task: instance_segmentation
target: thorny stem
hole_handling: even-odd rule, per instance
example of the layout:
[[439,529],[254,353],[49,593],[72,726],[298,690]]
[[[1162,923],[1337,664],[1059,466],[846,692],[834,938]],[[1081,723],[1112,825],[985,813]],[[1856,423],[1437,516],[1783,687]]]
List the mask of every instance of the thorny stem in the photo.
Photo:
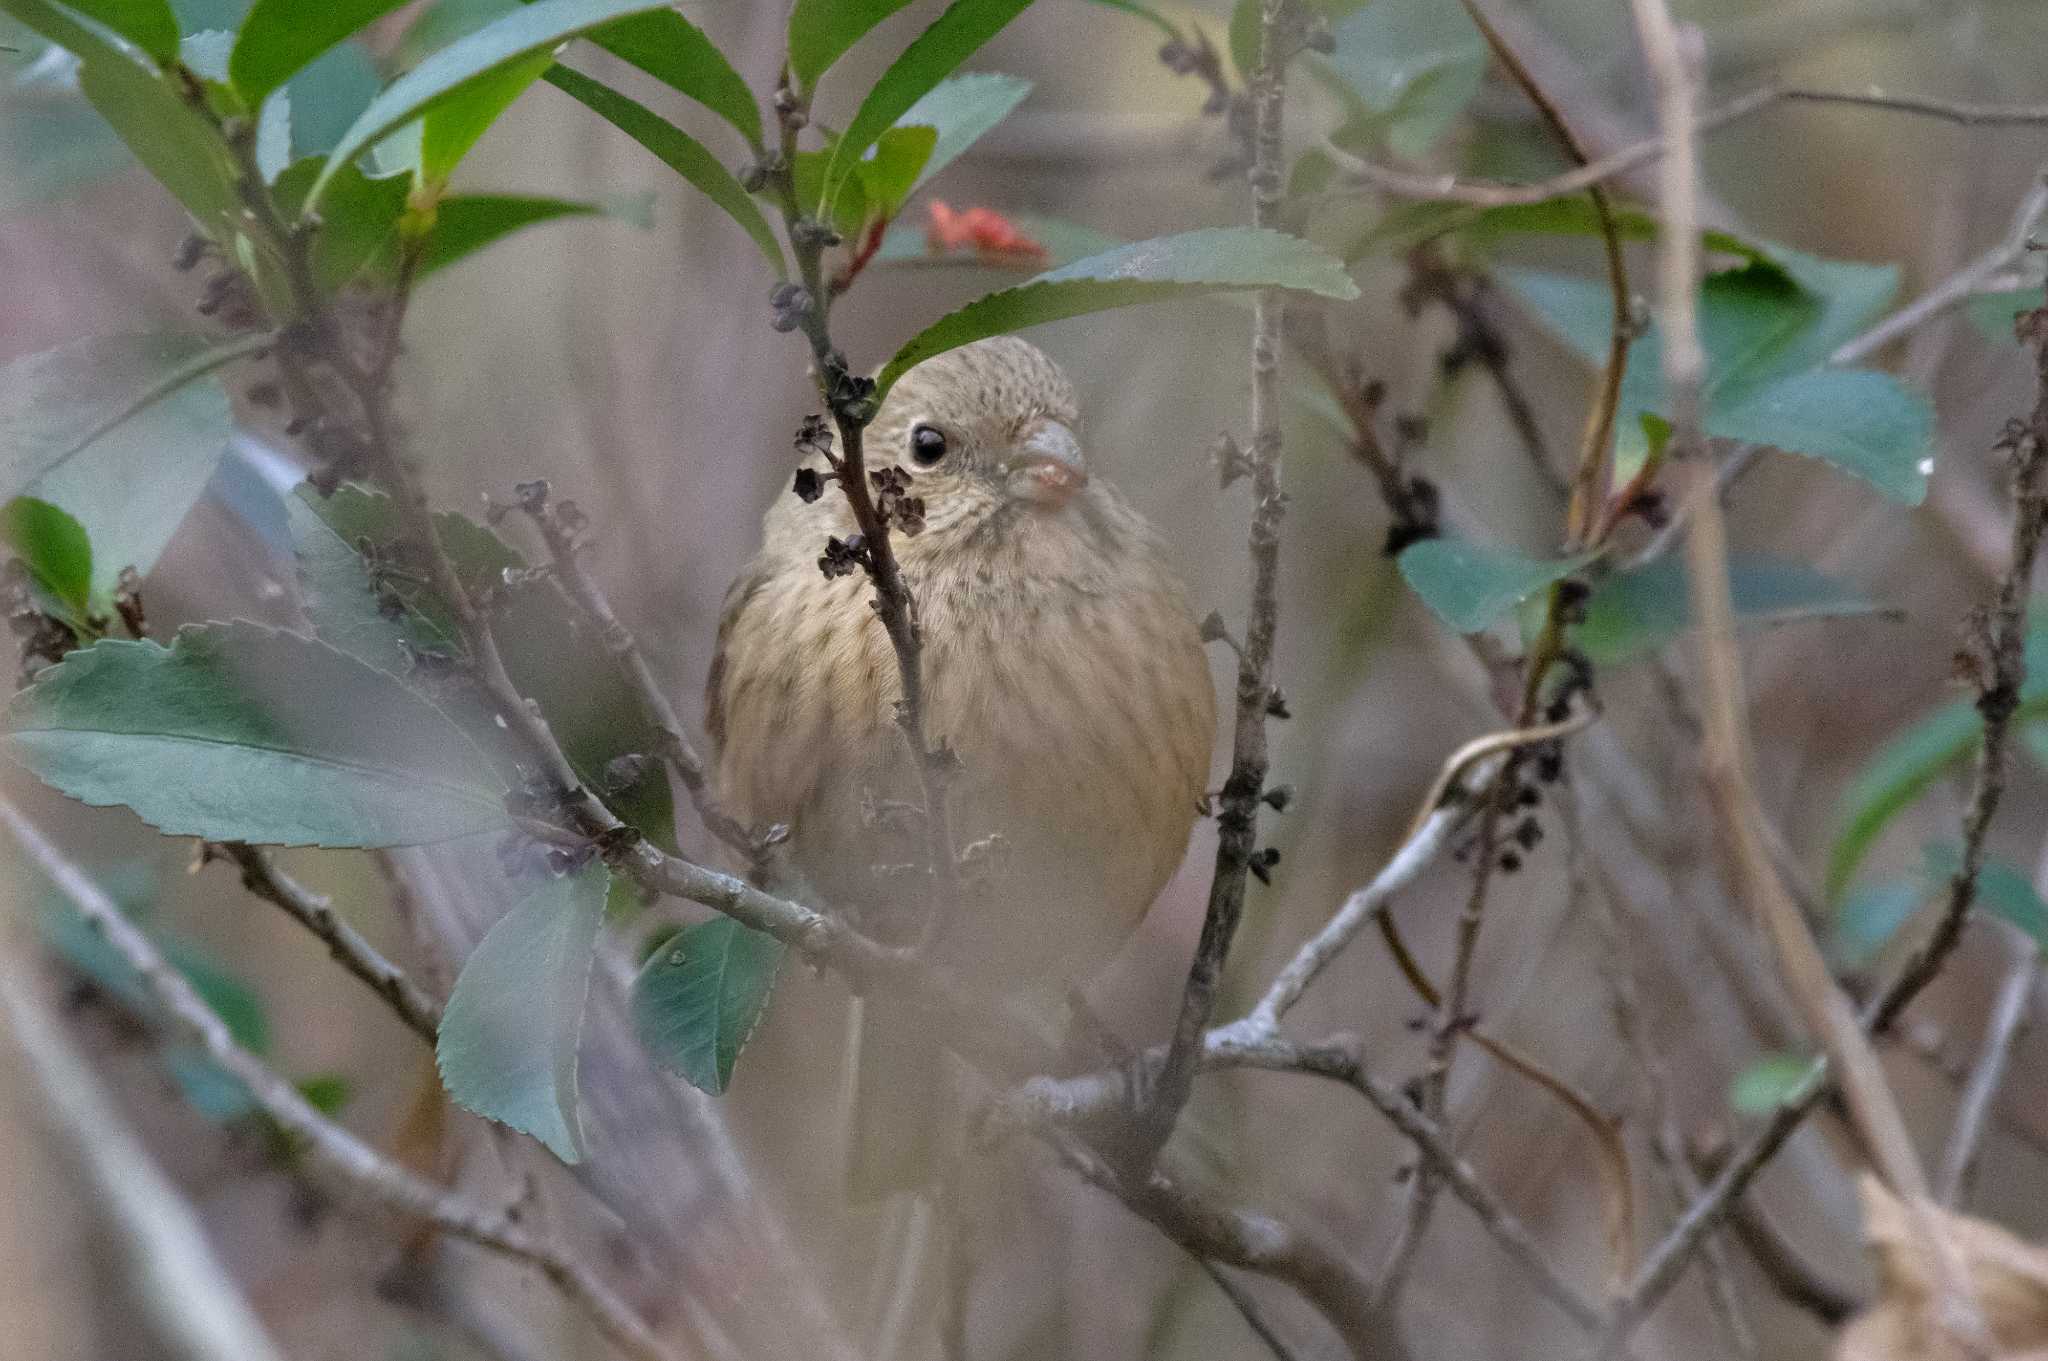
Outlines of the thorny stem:
[[[1239,650],[1232,766],[1218,800],[1219,841],[1203,925],[1184,989],[1169,1050],[1155,1086],[1141,1104],[1132,1165],[1140,1171],[1157,1158],[1191,1092],[1203,1034],[1212,1018],[1224,966],[1243,911],[1247,881],[1257,849],[1258,817],[1269,764],[1266,722],[1275,697],[1271,674],[1278,621],[1279,534],[1286,503],[1282,492],[1279,364],[1284,301],[1276,289],[1257,293],[1251,349],[1250,462],[1253,504],[1249,540],[1252,579],[1245,639]],[[1282,141],[1286,62],[1294,55],[1284,49],[1295,0],[1264,0],[1260,30],[1260,60],[1252,81],[1253,146],[1250,172],[1253,226],[1270,228],[1278,218],[1282,194]]]

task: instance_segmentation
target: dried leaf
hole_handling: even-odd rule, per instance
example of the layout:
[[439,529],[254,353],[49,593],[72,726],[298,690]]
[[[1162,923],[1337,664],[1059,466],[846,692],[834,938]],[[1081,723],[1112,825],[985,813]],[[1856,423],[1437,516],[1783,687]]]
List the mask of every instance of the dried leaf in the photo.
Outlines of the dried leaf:
[[[1860,1187],[1865,1213],[1865,1238],[1876,1260],[1880,1284],[1878,1300],[1846,1326],[1838,1341],[1835,1361],[1966,1361],[1970,1353],[1945,1324],[1935,1250],[1915,1231],[1916,1214],[1874,1176],[1864,1176]],[[1920,1211],[1940,1222],[1964,1262],[1976,1303],[1992,1334],[2000,1361],[2039,1361],[2048,1355],[2048,1248],[2025,1242],[1997,1225],[1927,1204]]]

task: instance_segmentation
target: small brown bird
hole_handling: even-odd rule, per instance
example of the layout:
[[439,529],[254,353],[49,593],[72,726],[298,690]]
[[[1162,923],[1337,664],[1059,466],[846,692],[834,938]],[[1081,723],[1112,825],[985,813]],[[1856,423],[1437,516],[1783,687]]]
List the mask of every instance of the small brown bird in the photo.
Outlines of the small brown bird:
[[[869,467],[900,466],[926,509],[922,532],[891,537],[921,615],[927,738],[959,756],[947,789],[957,845],[994,839],[938,928],[937,955],[995,994],[1052,978],[1087,979],[1127,937],[1181,861],[1208,775],[1215,699],[1198,627],[1157,532],[1084,460],[1073,386],[1049,357],[1025,341],[999,337],[923,362],[893,387],[866,438]],[[788,824],[793,865],[828,902],[880,936],[907,942],[921,921],[920,890],[904,877],[923,833],[902,810],[920,798],[911,749],[895,719],[899,671],[864,572],[828,578],[819,569],[826,538],[856,529],[843,496],[830,489],[811,504],[786,494],[764,516],[764,547],[729,590],[708,685],[708,721],[725,805],[748,825]],[[913,1185],[928,1173],[938,1070],[936,1039],[870,996],[860,1023],[851,1174],[857,1196]]]

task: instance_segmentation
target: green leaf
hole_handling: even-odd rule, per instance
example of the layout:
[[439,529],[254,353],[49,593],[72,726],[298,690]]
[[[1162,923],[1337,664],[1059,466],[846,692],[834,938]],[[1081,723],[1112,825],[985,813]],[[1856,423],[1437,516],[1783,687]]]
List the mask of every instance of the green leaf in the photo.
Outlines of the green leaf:
[[0,369],[0,502],[25,493],[60,507],[80,523],[93,546],[94,592],[109,597],[123,566],[147,572],[201,491],[227,443],[232,424],[225,394],[205,375],[260,346],[263,337],[246,337],[218,345],[180,334],[95,338],[27,357]]
[[1227,43],[1234,67],[1242,81],[1249,83],[1256,71],[1260,56],[1263,0],[1236,0],[1232,7],[1227,27]]
[[800,90],[808,92],[831,66],[865,34],[908,4],[910,0],[797,0],[789,13],[788,32],[789,66]]
[[613,204],[566,200],[536,196],[479,194],[445,197],[437,207],[434,226],[427,237],[416,269],[422,279],[528,226],[568,217],[597,216],[632,219],[640,203]]
[[786,947],[773,937],[722,916],[679,932],[653,954],[635,980],[632,997],[633,1017],[643,1044],[658,1062],[702,1090],[717,1096],[727,1090],[736,1060],[758,1022],[772,990]]
[[[399,221],[407,207],[412,180],[409,172],[371,176],[352,165],[332,174],[311,246],[315,278],[324,291],[337,291],[376,261],[394,252]],[[295,215],[312,185],[327,169],[327,163],[320,157],[307,157],[289,167],[277,180],[273,192],[281,213]]]
[[273,184],[291,163],[293,152],[293,133],[289,90],[281,90],[265,102],[260,111],[256,133],[255,158],[258,170],[265,184]]
[[533,1136],[565,1163],[577,1163],[584,1156],[577,1093],[577,1056],[597,936],[602,920],[609,874],[599,861],[570,875],[534,875],[524,896],[484,936],[461,971],[444,1013],[437,1044],[437,1062],[446,1091],[464,1108]]
[[764,136],[759,106],[747,82],[702,30],[674,10],[664,10],[615,23],[589,36],[595,44],[696,101],[731,124],[752,147],[760,148]]
[[320,1074],[300,1080],[295,1084],[301,1096],[317,1110],[331,1118],[337,1117],[353,1098],[353,1084],[344,1076],[337,1074]]
[[121,168],[129,158],[109,125],[81,98],[69,92],[40,85],[30,89],[13,88],[0,79],[0,120],[9,132],[0,142],[0,220],[66,197]]
[[[1931,460],[1932,412],[1925,399],[1875,371],[1823,368],[1831,351],[1881,312],[1897,286],[1893,268],[1820,260],[1782,246],[1728,240],[1748,256],[1744,266],[1709,276],[1700,292],[1701,335],[1709,359],[1704,426],[1710,436],[1759,443],[1823,459],[1870,482],[1885,496],[1910,506],[1923,498]],[[1508,269],[1497,273],[1564,341],[1594,365],[1605,361],[1611,305],[1606,284],[1534,270]],[[1624,376],[1616,459],[1624,471],[1639,465],[1646,449],[1640,426],[1628,417],[1640,412],[1666,413],[1660,338],[1654,326],[1631,346]]]
[[79,89],[138,159],[171,192],[209,235],[229,240],[239,207],[234,188],[237,171],[233,158],[208,118],[189,105],[169,77],[142,61],[143,53],[92,21],[79,18],[75,10],[49,0],[0,0],[0,9],[80,58]]
[[1840,828],[1831,847],[1825,879],[1825,894],[1830,901],[1839,901],[1868,850],[1892,818],[1915,801],[1942,774],[1974,751],[1981,738],[1982,719],[1971,704],[1959,702],[1944,706],[1881,748],[1843,795],[1836,817]]
[[[1941,707],[1879,749],[1841,798],[1836,819],[1840,827],[1830,851],[1824,891],[1830,902],[1839,901],[1865,855],[1893,816],[1915,801],[1934,781],[1977,749],[1982,737],[1982,718],[1972,704],[1958,701]],[[2048,634],[2035,617],[2026,643],[2027,682],[2022,688],[2013,721],[2023,725],[2048,715]]]
[[1859,477],[1895,503],[1914,507],[1924,500],[1933,464],[1934,413],[1927,401],[1888,374],[1867,370],[1816,369],[1778,380],[1741,401],[1722,405],[1706,421],[1710,435],[1765,445],[1823,460]]
[[167,963],[184,975],[209,1008],[221,1018],[237,1044],[259,1056],[269,1053],[272,1041],[266,1010],[259,994],[209,948],[164,932],[152,932]]
[[334,46],[292,77],[285,89],[292,104],[293,157],[327,156],[381,89],[382,82],[373,58],[361,42],[351,41]]
[[1000,73],[972,73],[943,80],[920,98],[898,121],[898,127],[922,126],[934,129],[936,141],[908,193],[924,185],[1018,107],[1033,89],[1031,81]]
[[482,135],[553,62],[552,50],[544,49],[469,80],[436,103],[423,118],[417,175],[423,184],[441,186]]
[[1845,896],[1836,913],[1831,949],[1837,966],[1848,971],[1869,968],[1927,898],[1927,887],[1916,879],[1896,879],[1857,888]]
[[[1644,566],[1598,580],[1586,605],[1584,621],[1573,631],[1574,644],[1596,665],[1616,664],[1661,648],[1691,626],[1691,608],[1686,571],[1682,559],[1668,555]],[[1736,556],[1728,563],[1735,618],[1749,624],[1878,614],[1883,610],[1850,586],[1800,563],[1758,557]]]
[[1193,231],[1125,245],[1053,270],[1014,287],[989,294],[940,319],[903,345],[877,375],[877,401],[909,368],[933,356],[971,342],[1037,324],[1137,304],[1225,291],[1264,288],[1288,289],[1344,300],[1356,298],[1359,292],[1339,262],[1308,242],[1266,229],[1220,228]]
[[1031,0],[954,0],[938,19],[907,47],[870,90],[835,145],[832,162],[825,177],[825,201],[870,146],[956,68],[1026,8]]
[[1737,1074],[1730,1084],[1729,1101],[1734,1110],[1745,1115],[1760,1116],[1803,1099],[1820,1079],[1824,1071],[1822,1060],[1790,1053],[1777,1053],[1757,1060]]
[[393,679],[320,642],[246,623],[187,626],[168,649],[152,642],[104,641],[72,653],[14,698],[0,723],[0,749],[54,788],[92,806],[128,805],[145,821],[170,834],[271,844],[371,847],[429,843],[504,827],[503,785],[478,747],[435,706]]
[[229,78],[249,107],[255,108],[309,63],[347,38],[404,4],[407,0],[327,0],[310,6],[302,0],[256,0],[239,28],[229,63]]
[[393,62],[400,70],[411,67],[435,51],[481,28],[501,15],[515,11],[523,0],[430,0],[401,36],[392,55]]
[[168,65],[178,59],[180,38],[177,20],[165,0],[67,0],[70,8],[102,24],[146,53],[160,65]]
[[0,507],[0,543],[13,550],[30,573],[34,584],[61,606],[61,615],[80,625],[91,611],[92,579],[92,556],[89,536],[76,519],[57,506],[33,497],[18,497]]
[[502,17],[429,57],[374,98],[333,150],[328,169],[314,183],[307,196],[305,211],[316,208],[333,173],[403,125],[462,95],[473,82],[484,80],[585,32],[625,17],[663,7],[655,0],[538,0],[536,4]]
[[780,279],[788,277],[781,246],[750,195],[715,156],[694,138],[634,100],[570,68],[557,64],[545,73],[548,82],[593,110],[647,149],[720,207],[751,237]]
[[1444,538],[1422,540],[1405,548],[1396,561],[1403,577],[1431,609],[1448,625],[1460,633],[1480,632],[1517,603],[1584,566],[1598,555],[1586,553],[1563,559],[1536,559],[1513,551]]
[[925,126],[903,126],[889,129],[877,141],[869,156],[855,163],[855,175],[848,183],[858,182],[862,190],[863,212],[856,229],[870,221],[887,221],[894,218],[918,181],[921,171],[931,155],[937,136],[935,129]]
[[[1976,900],[1983,908],[2022,932],[2043,949],[2048,949],[2048,907],[2027,874],[2002,859],[1987,855],[1979,869]],[[1961,870],[1961,846],[1951,843],[1938,843],[1927,846],[1925,874],[1933,891],[1946,893],[1947,885]]]
[[1336,44],[1328,63],[1382,121],[1369,135],[1384,136],[1389,148],[1405,159],[1416,159],[1428,152],[1477,94],[1489,59],[1485,40],[1458,4],[1445,5],[1433,0],[1377,0],[1333,27]]

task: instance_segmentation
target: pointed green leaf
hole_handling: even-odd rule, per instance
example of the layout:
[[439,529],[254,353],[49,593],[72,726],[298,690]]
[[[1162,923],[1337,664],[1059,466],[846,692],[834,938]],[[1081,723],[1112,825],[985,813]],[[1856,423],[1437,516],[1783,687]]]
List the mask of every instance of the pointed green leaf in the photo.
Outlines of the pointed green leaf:
[[0,9],[80,58],[78,81],[80,90],[142,164],[168,189],[207,232],[225,240],[239,208],[234,190],[236,169],[232,156],[207,118],[188,104],[170,78],[146,61],[146,54],[113,32],[56,0],[0,0]]
[[293,76],[285,88],[292,103],[293,158],[328,155],[381,90],[383,84],[374,58],[360,41],[346,41],[330,49]]
[[799,89],[809,91],[829,68],[865,34],[906,5],[910,0],[796,0],[789,14],[788,31],[789,64]]
[[825,179],[827,197],[880,135],[899,120],[925,95],[1027,7],[1031,0],[954,0],[935,22],[914,40],[877,81],[836,143],[833,161]]
[[894,218],[911,192],[931,154],[937,135],[933,127],[903,126],[889,129],[878,140],[868,156],[855,164],[855,174],[847,183],[858,182],[862,190],[863,214],[855,229],[869,221],[887,221]]
[[1753,1116],[1767,1115],[1780,1107],[1802,1101],[1824,1072],[1821,1059],[1780,1052],[1757,1060],[1737,1074],[1731,1083],[1729,1097],[1730,1105],[1740,1113]]
[[972,73],[945,79],[926,93],[898,120],[898,127],[927,126],[936,132],[936,142],[911,187],[911,192],[929,181],[1019,106],[1033,89],[1031,81],[1001,73]]
[[644,226],[643,200],[616,203],[575,201],[536,196],[479,194],[448,196],[437,206],[434,225],[426,240],[417,268],[418,277],[424,278],[528,226],[569,217],[596,216],[635,220]]
[[520,881],[526,894],[489,930],[462,969],[445,1010],[437,1041],[437,1062],[446,1090],[464,1108],[533,1136],[565,1163],[578,1163],[584,1154],[577,1089],[577,1057],[597,936],[602,920],[609,875],[601,862],[593,862],[577,872],[559,877],[542,872]]
[[445,102],[459,97],[472,82],[483,80],[585,32],[622,18],[664,7],[656,0],[538,0],[536,4],[502,17],[429,57],[374,98],[334,149],[327,169],[307,194],[306,212],[316,208],[332,175],[383,138]]
[[617,22],[589,36],[595,44],[703,105],[735,127],[751,147],[761,147],[764,126],[752,89],[724,55],[696,25],[670,9]]
[[[412,180],[410,172],[370,176],[353,165],[332,174],[313,237],[312,253],[315,279],[324,290],[338,290],[375,262],[395,259],[398,223],[407,206]],[[281,214],[295,215],[315,180],[325,172],[328,164],[318,156],[303,159],[289,167],[277,180],[273,192]]]
[[[1378,0],[1333,27],[1336,46],[1328,61],[1368,108],[1383,118],[1371,135],[1384,138],[1395,154],[1414,160],[1429,150],[1477,95],[1489,58],[1485,41],[1459,4],[1443,5],[1433,0]],[[1241,60],[1256,62],[1256,28],[1241,36],[1233,23],[1233,50],[1244,47]]]
[[1513,551],[1445,538],[1423,540],[1406,548],[1396,560],[1402,575],[1433,612],[1452,628],[1464,634],[1482,631],[1517,603],[1588,564],[1597,554],[1587,553],[1563,559],[1537,559]]
[[422,120],[418,175],[425,184],[441,185],[484,133],[553,62],[552,50],[544,49],[472,79],[436,103]]
[[722,916],[683,930],[653,954],[635,981],[631,1006],[642,1043],[656,1060],[700,1089],[717,1096],[727,1090],[736,1060],[764,1010],[786,948],[779,940]]
[[13,699],[0,723],[0,750],[54,788],[93,806],[126,805],[152,825],[174,835],[274,844],[372,847],[429,843],[504,827],[503,785],[477,746],[433,705],[393,679],[321,643],[247,623],[187,626],[168,649],[152,642],[104,641],[73,653]]
[[[1573,632],[1574,645],[1597,665],[1617,664],[1666,645],[1691,625],[1690,594],[1683,560],[1667,555],[1640,568],[1616,573],[1597,582],[1586,604],[1584,620]],[[1737,620],[1751,624],[1878,614],[1884,611],[1853,588],[1799,563],[1759,557],[1736,556],[1729,563],[1730,588]]]
[[753,240],[779,277],[788,277],[781,246],[754,201],[726,167],[697,140],[632,99],[568,67],[557,64],[546,71],[545,80],[594,111],[639,143],[723,209]]
[[1345,300],[1358,297],[1357,288],[1338,261],[1306,241],[1265,229],[1221,228],[1200,230],[1124,245],[1048,272],[1014,287],[984,296],[932,324],[899,349],[877,376],[877,401],[914,364],[962,345],[1032,325],[1142,303],[1235,290],[1278,288]]
[[1924,500],[1933,464],[1934,413],[1927,401],[1890,375],[1868,370],[1815,369],[1778,380],[1734,402],[1718,404],[1706,421],[1708,433],[1719,437],[1766,445],[1820,459],[1861,478],[1893,502],[1914,507]]
[[18,497],[0,506],[0,544],[13,551],[30,573],[33,583],[61,608],[56,612],[74,623],[82,623],[91,610],[92,580],[92,556],[89,536],[76,519],[57,506],[34,497]]
[[251,108],[259,107],[269,94],[326,51],[402,5],[407,0],[327,0],[310,5],[301,0],[256,0],[238,30],[228,69],[233,84]]
[[102,24],[146,53],[160,65],[168,65],[178,59],[180,38],[177,20],[166,0],[66,0],[70,8]]

